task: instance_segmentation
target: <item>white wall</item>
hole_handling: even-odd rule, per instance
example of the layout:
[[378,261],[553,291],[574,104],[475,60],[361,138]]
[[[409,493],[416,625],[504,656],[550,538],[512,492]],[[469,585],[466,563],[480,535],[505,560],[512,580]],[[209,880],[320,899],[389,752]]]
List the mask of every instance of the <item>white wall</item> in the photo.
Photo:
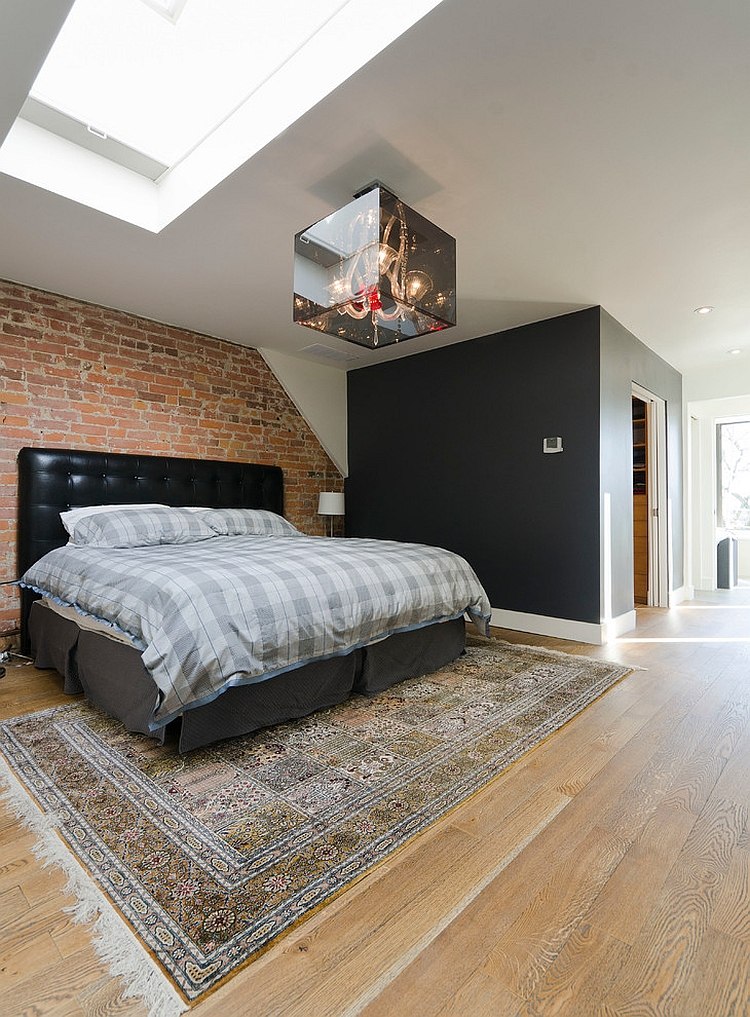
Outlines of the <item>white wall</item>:
[[739,542],[738,565],[738,575],[740,579],[746,580],[750,580],[750,540],[742,540]]
[[727,354],[725,362],[717,365],[706,365],[700,370],[687,371],[683,375],[683,398],[685,402],[706,401],[736,397],[747,397],[750,392],[750,349],[735,357]]
[[342,475],[348,476],[347,444],[347,384],[345,371],[314,363],[269,349],[259,349],[261,354]]

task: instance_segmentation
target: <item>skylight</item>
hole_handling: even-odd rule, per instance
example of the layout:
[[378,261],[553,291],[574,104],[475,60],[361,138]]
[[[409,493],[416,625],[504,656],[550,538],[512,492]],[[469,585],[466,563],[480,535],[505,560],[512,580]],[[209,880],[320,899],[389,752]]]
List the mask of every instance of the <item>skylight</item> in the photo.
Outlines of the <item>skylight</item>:
[[265,145],[438,4],[442,0],[381,0],[375,11],[370,0],[275,0],[269,4],[252,0],[76,0],[34,83],[20,116],[0,150],[0,170],[156,231],[174,218]]
[[243,103],[339,10],[346,6],[346,0],[274,0],[273,4],[241,0],[188,0],[178,19],[171,21],[176,4],[131,0],[77,0],[30,92],[30,97],[167,166],[173,166]]

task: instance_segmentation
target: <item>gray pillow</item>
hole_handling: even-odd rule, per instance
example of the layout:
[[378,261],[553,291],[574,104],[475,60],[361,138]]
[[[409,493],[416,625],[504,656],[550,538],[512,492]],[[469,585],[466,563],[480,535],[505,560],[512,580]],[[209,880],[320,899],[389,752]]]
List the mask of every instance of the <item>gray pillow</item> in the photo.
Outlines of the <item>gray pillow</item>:
[[72,540],[73,544],[97,547],[124,548],[169,544],[183,544],[201,541],[215,537],[216,533],[205,521],[205,513],[191,513],[178,509],[166,508],[104,512],[90,516],[77,522],[73,529]]
[[217,535],[301,536],[301,532],[281,516],[268,510],[236,508],[216,509],[201,513],[201,516]]

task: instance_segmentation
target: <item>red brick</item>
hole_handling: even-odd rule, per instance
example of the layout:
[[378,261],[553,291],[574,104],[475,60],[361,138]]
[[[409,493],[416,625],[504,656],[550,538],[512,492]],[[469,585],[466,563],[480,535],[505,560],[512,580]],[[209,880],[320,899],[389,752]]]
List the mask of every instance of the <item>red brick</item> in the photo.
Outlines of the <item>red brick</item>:
[[[306,532],[322,534],[326,524],[316,513],[319,490],[341,490],[342,478],[256,349],[0,280],[0,371],[4,374],[1,399],[13,410],[0,430],[0,530],[4,535],[0,556],[6,560],[5,572],[14,571],[16,482],[15,457],[23,445],[66,447],[277,463],[285,469],[286,506],[289,519]],[[0,606],[0,633],[18,625],[17,592],[5,590]]]

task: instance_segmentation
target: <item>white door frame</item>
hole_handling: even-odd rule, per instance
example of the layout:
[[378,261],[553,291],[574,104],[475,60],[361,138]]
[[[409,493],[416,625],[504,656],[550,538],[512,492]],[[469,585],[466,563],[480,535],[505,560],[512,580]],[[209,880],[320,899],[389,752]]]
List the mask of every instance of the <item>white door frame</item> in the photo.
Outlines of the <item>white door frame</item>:
[[632,386],[632,394],[646,403],[646,420],[648,477],[647,484],[648,496],[647,517],[649,570],[648,593],[648,606],[669,607],[670,573],[670,543],[669,506],[667,488],[667,462],[666,401],[634,382]]

